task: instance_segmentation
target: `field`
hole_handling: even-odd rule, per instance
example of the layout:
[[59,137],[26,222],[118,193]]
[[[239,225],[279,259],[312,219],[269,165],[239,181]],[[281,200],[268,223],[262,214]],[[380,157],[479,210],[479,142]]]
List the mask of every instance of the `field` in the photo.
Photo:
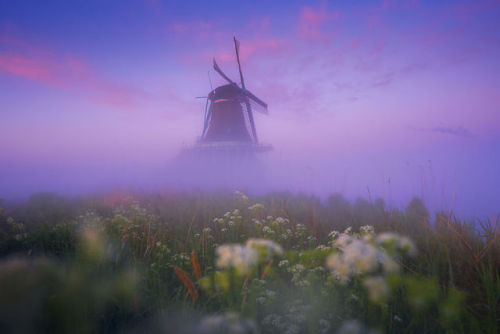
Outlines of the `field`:
[[281,193],[247,197],[243,192],[211,194],[117,194],[71,199],[52,194],[37,194],[24,204],[0,209],[0,333],[142,333],[146,332],[181,333],[498,333],[500,329],[500,242],[498,238],[498,216],[486,221],[461,221],[448,212],[430,216],[420,199],[414,199],[403,209],[387,209],[382,199],[371,201],[359,199],[352,203],[337,195],[332,195],[325,202],[310,196]]

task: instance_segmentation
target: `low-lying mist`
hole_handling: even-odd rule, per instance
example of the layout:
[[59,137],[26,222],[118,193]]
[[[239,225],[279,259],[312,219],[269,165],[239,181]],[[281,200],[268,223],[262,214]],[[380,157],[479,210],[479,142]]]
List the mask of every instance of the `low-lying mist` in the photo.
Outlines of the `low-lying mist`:
[[371,149],[335,149],[340,144],[324,141],[315,146],[311,144],[284,145],[277,140],[274,150],[249,156],[243,159],[213,156],[209,158],[196,156],[187,159],[181,154],[185,148],[170,149],[163,157],[158,153],[147,156],[132,151],[125,155],[105,157],[82,156],[73,158],[61,156],[51,159],[42,159],[26,161],[7,161],[0,166],[2,178],[0,196],[8,202],[23,201],[36,192],[54,192],[68,196],[85,195],[113,191],[117,189],[144,192],[189,192],[194,191],[241,190],[251,194],[263,194],[275,191],[286,191],[318,196],[323,199],[334,193],[338,193],[351,200],[361,197],[370,200],[381,197],[388,207],[403,207],[414,197],[421,197],[431,212],[452,210],[456,215],[466,218],[479,218],[490,217],[498,213],[499,205],[500,181],[497,175],[499,157],[490,154],[495,146],[491,144],[477,143],[473,145],[438,145],[411,150],[395,147],[375,147]]

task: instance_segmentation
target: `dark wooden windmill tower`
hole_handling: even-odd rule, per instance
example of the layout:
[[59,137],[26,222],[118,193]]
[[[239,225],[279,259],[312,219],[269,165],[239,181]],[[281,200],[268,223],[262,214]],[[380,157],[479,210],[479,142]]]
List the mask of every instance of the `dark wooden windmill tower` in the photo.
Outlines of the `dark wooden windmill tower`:
[[241,84],[237,84],[224,74],[214,59],[213,67],[228,83],[214,89],[205,97],[206,101],[203,128],[201,135],[196,144],[181,151],[174,164],[171,175],[181,187],[192,186],[211,189],[222,187],[232,189],[248,189],[263,182],[266,172],[261,160],[257,158],[258,153],[272,150],[272,146],[261,144],[258,139],[253,112],[258,111],[268,115],[267,104],[250,92],[246,88],[239,57],[239,42],[234,38],[235,49]]
[[240,150],[256,152],[270,150],[271,146],[259,144],[253,113],[253,111],[258,111],[268,115],[267,104],[252,93],[246,89],[239,56],[239,41],[234,37],[234,41],[236,56],[240,77],[241,86],[224,74],[214,59],[213,66],[215,71],[221,75],[228,83],[214,89],[208,94],[205,108],[204,123],[202,134],[196,146],[197,149],[236,150]]

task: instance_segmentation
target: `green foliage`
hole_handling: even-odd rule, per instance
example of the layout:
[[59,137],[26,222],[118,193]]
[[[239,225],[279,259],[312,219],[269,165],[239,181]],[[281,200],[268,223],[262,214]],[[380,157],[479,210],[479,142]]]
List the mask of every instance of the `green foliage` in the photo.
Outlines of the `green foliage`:
[[[363,331],[376,330],[389,333],[438,333],[498,332],[500,325],[500,243],[497,238],[498,219],[475,224],[459,220],[448,214],[438,214],[433,221],[421,200],[414,198],[404,210],[388,210],[382,200],[349,202],[339,195],[332,195],[323,203],[315,197],[282,193],[252,198],[238,192],[235,196],[202,194],[129,196],[117,199],[99,198],[71,200],[52,194],[35,195],[25,205],[0,210],[0,332],[11,332],[117,332],[133,328],[143,331],[151,327],[157,331],[216,332],[222,328],[229,331],[272,333],[332,333],[353,330]],[[165,324],[173,321],[169,314],[188,321],[175,321],[175,329]]]

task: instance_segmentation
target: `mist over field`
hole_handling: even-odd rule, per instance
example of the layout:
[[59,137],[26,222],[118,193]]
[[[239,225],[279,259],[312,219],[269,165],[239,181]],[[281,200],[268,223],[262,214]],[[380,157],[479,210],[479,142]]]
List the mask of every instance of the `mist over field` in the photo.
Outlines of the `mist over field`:
[[[232,187],[259,194],[274,191],[302,192],[323,198],[338,192],[350,199],[382,197],[389,207],[405,206],[414,195],[422,198],[431,211],[452,209],[459,216],[470,218],[489,217],[498,213],[500,202],[500,98],[500,62],[499,7],[496,1],[467,2],[385,1],[379,3],[303,2],[240,4],[229,2],[191,6],[183,2],[137,1],[132,4],[56,1],[46,6],[34,1],[22,7],[8,2],[0,4],[0,196],[9,202],[24,199],[37,192],[56,192],[73,196],[120,189],[161,192]],[[243,71],[248,88],[269,104],[270,115],[255,114],[259,140],[274,147],[273,151],[258,154],[258,172],[245,171],[241,182],[226,184],[224,174],[207,167],[192,171],[177,167],[177,154],[195,143],[203,128],[204,99],[197,99],[225,81],[212,69],[212,56],[231,79],[239,81],[232,40],[235,35],[240,40]]]

